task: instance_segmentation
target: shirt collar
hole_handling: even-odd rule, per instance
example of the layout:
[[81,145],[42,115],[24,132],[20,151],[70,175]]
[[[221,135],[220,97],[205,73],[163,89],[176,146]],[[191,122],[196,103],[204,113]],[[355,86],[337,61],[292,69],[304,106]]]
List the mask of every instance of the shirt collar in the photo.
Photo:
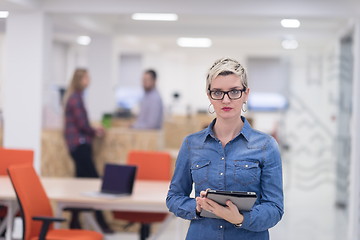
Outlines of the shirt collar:
[[241,116],[242,119],[244,123],[243,129],[242,127],[240,134],[242,134],[247,141],[249,141],[252,130],[252,127],[251,126],[245,117]]
[[[238,135],[243,135],[246,140],[249,141],[252,129],[252,128],[249,123],[245,117],[241,116],[241,118],[244,123],[244,125],[240,132],[236,137],[240,136]],[[203,140],[204,142],[210,137],[214,139],[217,139],[214,133],[213,128],[216,121],[216,117],[209,125],[205,130],[204,138]]]

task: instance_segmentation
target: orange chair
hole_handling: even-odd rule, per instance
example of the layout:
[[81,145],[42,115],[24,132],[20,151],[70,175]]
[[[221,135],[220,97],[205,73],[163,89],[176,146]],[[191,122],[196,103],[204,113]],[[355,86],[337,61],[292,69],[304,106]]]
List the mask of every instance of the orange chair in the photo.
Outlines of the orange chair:
[[[171,179],[171,156],[168,152],[152,151],[130,151],[128,155],[127,164],[134,165],[138,166],[136,179],[139,180],[170,181]],[[132,211],[114,211],[113,214],[115,219],[120,219],[125,220],[131,222],[137,222],[141,223],[140,236],[142,240],[146,239],[150,233],[150,223],[160,222],[164,221],[168,214],[164,213],[130,212]]]
[[99,240],[103,239],[103,236],[95,231],[81,230],[53,229],[52,223],[58,221],[58,222],[66,220],[65,219],[53,217],[52,209],[48,198],[38,176],[37,175],[33,167],[28,165],[13,165],[8,168],[8,173],[17,196],[22,214],[24,227],[23,236],[23,240],[72,240],[70,239],[79,240]]
[[32,150],[12,149],[0,148],[0,175],[7,175],[7,170],[9,166],[17,164],[28,164],[33,165],[34,153]]
[[[21,164],[26,164],[33,165],[34,153],[32,150],[14,149],[0,148],[0,175],[7,175],[7,168],[12,165]],[[0,206],[0,218],[4,220],[7,215],[7,208],[4,206]]]

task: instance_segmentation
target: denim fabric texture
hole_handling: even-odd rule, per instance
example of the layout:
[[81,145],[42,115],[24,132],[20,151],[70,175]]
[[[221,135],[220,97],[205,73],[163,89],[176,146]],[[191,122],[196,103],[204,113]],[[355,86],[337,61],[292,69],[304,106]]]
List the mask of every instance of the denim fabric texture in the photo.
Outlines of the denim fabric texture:
[[[237,136],[223,147],[220,141],[215,137],[213,129],[216,119],[204,130],[190,135],[185,138],[179,152],[174,173],[166,201],[170,211],[178,217],[192,221],[191,222],[186,239],[193,240],[217,239],[258,240],[265,240],[269,239],[268,229],[276,225],[283,216],[283,192],[281,159],[278,145],[274,138],[266,134],[253,129],[245,118],[241,117],[244,123],[242,130]],[[248,212],[242,212],[244,219],[242,226],[238,227],[222,219],[205,218],[197,216],[195,197],[200,195],[200,191],[208,189],[220,190],[245,191],[256,192],[258,197],[252,210]],[[195,196],[190,196],[194,186]]]

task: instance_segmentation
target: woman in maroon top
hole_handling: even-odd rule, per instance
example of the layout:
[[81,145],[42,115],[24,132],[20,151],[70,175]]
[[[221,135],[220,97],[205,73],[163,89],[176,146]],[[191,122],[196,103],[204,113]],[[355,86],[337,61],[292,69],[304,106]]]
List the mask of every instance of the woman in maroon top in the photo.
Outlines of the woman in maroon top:
[[65,97],[65,138],[70,153],[74,161],[75,165],[76,177],[99,177],[92,158],[92,141],[95,136],[101,137],[104,134],[103,129],[95,129],[91,127],[88,118],[87,111],[86,111],[82,96],[84,91],[88,86],[90,82],[89,74],[86,69],[76,69],[69,87],[66,92]]
[[[64,133],[69,152],[75,164],[75,177],[97,178],[99,177],[92,156],[92,141],[95,136],[100,137],[104,136],[104,130],[101,128],[96,129],[91,127],[88,118],[87,111],[86,111],[82,96],[84,91],[88,86],[90,82],[89,74],[86,69],[79,69],[81,68],[75,70],[73,77],[64,97],[65,115],[65,126]],[[96,211],[96,217],[104,232],[111,232],[111,229],[107,225],[100,211]],[[73,208],[71,226],[73,228],[81,228],[78,219],[78,210],[74,209]]]

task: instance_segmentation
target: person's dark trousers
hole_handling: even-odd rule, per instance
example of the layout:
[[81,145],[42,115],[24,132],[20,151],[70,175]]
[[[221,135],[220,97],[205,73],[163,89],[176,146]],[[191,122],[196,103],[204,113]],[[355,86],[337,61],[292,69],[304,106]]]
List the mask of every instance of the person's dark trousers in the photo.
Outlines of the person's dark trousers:
[[[98,178],[99,176],[96,169],[92,156],[92,148],[91,144],[81,144],[74,149],[70,152],[75,164],[75,173],[76,177],[83,178]],[[72,208],[71,210],[72,214],[72,218],[70,222],[70,229],[80,229],[81,225],[79,219],[79,214],[81,209]],[[95,211],[95,216],[100,226],[105,233],[111,233],[112,231],[106,222],[104,217],[101,211]]]
[[92,155],[92,148],[91,144],[82,144],[78,146],[73,150],[71,152],[72,159],[74,160],[75,166],[75,175],[76,177],[93,178],[98,178],[99,176],[95,167]]
[[141,229],[140,240],[146,240],[149,236],[150,235],[151,225],[146,223],[141,223]]

